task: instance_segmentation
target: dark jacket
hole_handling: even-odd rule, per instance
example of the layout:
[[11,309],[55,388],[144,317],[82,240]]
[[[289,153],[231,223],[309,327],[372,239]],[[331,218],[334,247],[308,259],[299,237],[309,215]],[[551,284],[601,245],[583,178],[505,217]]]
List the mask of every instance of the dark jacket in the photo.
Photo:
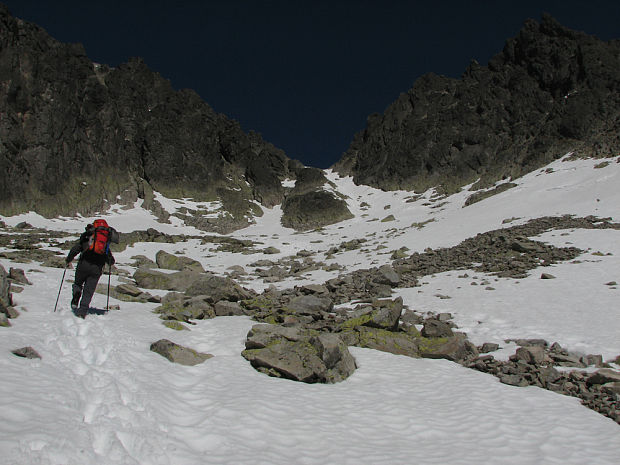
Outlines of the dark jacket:
[[112,254],[109,250],[106,255],[98,254],[88,249],[89,238],[92,233],[85,232],[81,234],[78,242],[72,247],[65,261],[69,263],[79,254],[81,254],[78,263],[84,261],[102,268],[107,263],[111,266],[116,262]]

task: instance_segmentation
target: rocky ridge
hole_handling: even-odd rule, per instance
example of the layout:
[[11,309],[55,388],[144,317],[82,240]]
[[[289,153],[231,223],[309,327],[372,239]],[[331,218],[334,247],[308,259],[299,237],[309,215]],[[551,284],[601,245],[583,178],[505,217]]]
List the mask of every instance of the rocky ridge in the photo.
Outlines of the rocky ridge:
[[12,17],[6,7],[0,4],[0,74],[3,84],[0,88],[0,160],[0,211],[8,215],[31,210],[49,216],[95,213],[116,202],[128,204],[143,198],[145,207],[164,214],[153,197],[153,189],[171,198],[191,197],[199,201],[218,200],[224,206],[219,217],[206,219],[199,211],[194,216],[194,224],[204,230],[226,232],[246,226],[250,217],[262,214],[255,201],[267,207],[282,203],[284,192],[281,181],[288,177],[294,179],[296,170],[303,167],[254,132],[244,133],[238,123],[216,112],[192,90],[175,91],[167,80],[151,70],[138,58],[114,68],[90,62],[82,45],[60,43],[34,24]]
[[380,115],[371,115],[364,130],[355,136],[348,150],[333,168],[342,175],[353,175],[355,182],[385,189],[414,189],[420,193],[433,186],[441,186],[450,193],[479,179],[475,187],[486,187],[501,179],[514,179],[570,152],[580,156],[615,156],[620,149],[620,41],[603,42],[592,36],[565,28],[546,14],[540,23],[529,19],[517,36],[507,41],[502,52],[491,58],[487,66],[472,62],[459,80],[430,74],[419,79]]

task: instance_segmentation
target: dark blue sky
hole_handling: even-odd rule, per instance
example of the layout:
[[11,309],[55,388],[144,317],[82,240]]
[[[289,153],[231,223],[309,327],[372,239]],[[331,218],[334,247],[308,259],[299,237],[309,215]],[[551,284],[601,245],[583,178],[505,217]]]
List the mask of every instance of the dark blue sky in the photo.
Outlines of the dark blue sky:
[[562,1],[439,1],[321,1],[251,1],[247,0],[187,1],[140,1],[0,0],[18,17],[39,24],[61,42],[82,42],[92,61],[115,66],[133,56],[141,56],[149,67],[171,81],[175,88],[193,88],[217,111],[239,121],[246,131],[252,129],[296,159],[312,166],[326,167],[337,161],[348,146],[354,134],[364,128],[367,116],[376,112],[380,113],[419,77],[429,71],[458,78],[473,58],[485,65],[489,58],[502,50],[505,40],[516,35],[527,18],[540,19],[543,12],[548,12],[564,25],[608,40],[620,37],[620,2],[616,0]]

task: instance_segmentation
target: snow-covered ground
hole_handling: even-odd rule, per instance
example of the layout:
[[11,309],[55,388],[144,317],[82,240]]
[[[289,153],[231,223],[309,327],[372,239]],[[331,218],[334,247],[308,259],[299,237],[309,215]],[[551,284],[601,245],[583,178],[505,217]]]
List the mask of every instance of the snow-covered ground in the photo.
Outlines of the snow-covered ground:
[[[63,270],[32,264],[16,264],[0,257],[3,267],[22,267],[33,284],[13,296],[21,315],[0,333],[0,464],[103,464],[447,464],[618,464],[620,428],[615,422],[580,405],[579,400],[540,389],[506,386],[493,377],[441,360],[413,359],[366,349],[350,348],[359,367],[349,379],[336,385],[310,385],[268,377],[255,371],[240,354],[252,321],[244,317],[222,317],[198,322],[189,332],[167,329],[151,311],[157,305],[120,302],[121,310],[80,320],[69,311],[70,285],[64,282],[58,312],[53,311]],[[443,199],[430,191],[415,199],[412,192],[385,192],[356,185],[329,172],[328,176],[347,197],[355,219],[304,234],[279,226],[280,207],[269,210],[253,225],[231,236],[262,243],[255,248],[278,247],[279,255],[216,253],[217,245],[196,240],[174,244],[139,243],[116,255],[119,267],[131,272],[132,255],[144,254],[153,259],[157,251],[180,252],[200,261],[206,269],[219,273],[236,264],[251,270],[253,261],[288,257],[303,249],[317,252],[315,259],[339,264],[349,271],[391,262],[392,251],[406,246],[409,252],[454,245],[478,233],[525,222],[543,215],[607,216],[620,223],[620,158],[598,169],[602,160],[559,161],[515,181],[519,186],[463,209],[467,190]],[[420,287],[396,290],[408,306],[421,312],[449,312],[474,343],[497,342],[505,348],[498,356],[514,353],[514,345],[503,343],[506,338],[543,338],[582,353],[601,353],[606,360],[620,355],[620,288],[606,283],[620,282],[620,230],[580,230],[547,232],[537,239],[559,246],[572,245],[588,251],[576,260],[538,269],[522,280],[498,279],[469,270],[448,272],[426,277]],[[118,208],[104,217],[121,232],[153,227],[167,233],[202,234],[178,221],[163,225],[137,204],[133,210]],[[176,365],[148,350],[151,343],[162,337],[216,356],[195,367]],[[35,226],[79,233],[90,218],[65,218],[49,220],[32,213],[3,219],[10,226],[25,221]],[[280,288],[325,281],[341,272],[318,270],[303,277],[274,284]],[[325,257],[329,249],[351,239],[367,239],[362,248]],[[43,359],[28,360],[12,356],[11,349],[32,345]],[[243,284],[260,291],[270,285],[256,278]],[[160,199],[167,209],[179,208],[183,202]],[[106,295],[96,294],[92,304],[103,308]],[[539,280],[542,271],[553,273],[555,280]]]

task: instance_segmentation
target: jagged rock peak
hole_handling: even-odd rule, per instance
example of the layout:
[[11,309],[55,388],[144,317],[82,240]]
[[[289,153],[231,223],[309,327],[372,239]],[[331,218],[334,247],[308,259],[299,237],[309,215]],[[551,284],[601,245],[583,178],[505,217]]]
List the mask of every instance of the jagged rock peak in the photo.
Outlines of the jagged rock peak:
[[440,185],[450,192],[479,179],[480,188],[500,179],[519,176],[571,151],[585,155],[614,155],[620,151],[620,41],[604,42],[592,36],[566,28],[546,14],[540,23],[529,19],[517,36],[507,41],[503,50],[483,66],[473,61],[459,80],[428,74],[418,79],[412,88],[390,105],[383,115],[371,115],[364,130],[355,136],[348,150],[333,168],[341,174],[354,176],[355,182],[385,189],[406,188],[420,190]]
[[281,180],[294,177],[301,164],[290,160],[285,154],[254,132],[244,133],[238,123],[216,112],[192,90],[174,90],[170,82],[152,70],[138,57],[114,68],[90,62],[81,44],[63,44],[54,39],[38,26],[11,16],[4,5],[0,9],[0,75],[4,84],[0,87],[0,184],[0,213],[11,214],[32,210],[48,216],[77,213],[89,214],[106,208],[105,199],[129,202],[154,189],[170,197],[192,197],[198,200],[220,200],[228,213],[225,225],[211,228],[221,232],[247,225],[247,215],[260,214],[253,202],[257,201],[269,207],[282,202],[284,194]]

